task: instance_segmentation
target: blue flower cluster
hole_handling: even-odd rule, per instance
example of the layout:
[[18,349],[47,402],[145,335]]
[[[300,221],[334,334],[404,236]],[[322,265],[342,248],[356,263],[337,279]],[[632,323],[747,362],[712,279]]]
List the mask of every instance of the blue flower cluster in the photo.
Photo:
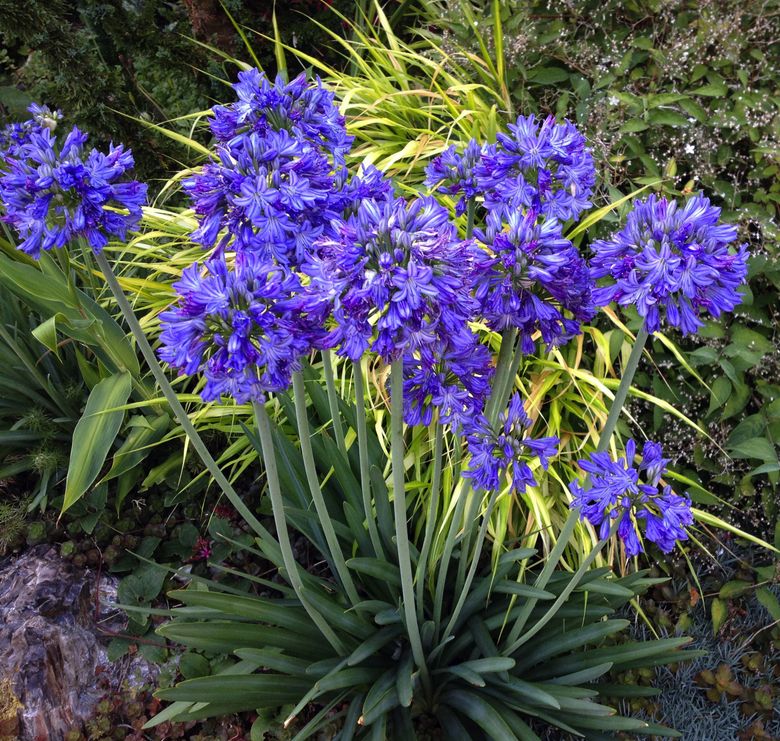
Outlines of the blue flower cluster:
[[236,255],[234,265],[228,265],[224,255],[216,255],[207,262],[205,268],[196,263],[184,271],[182,279],[173,285],[179,297],[178,305],[160,315],[162,327],[160,358],[187,374],[202,373],[207,381],[200,395],[207,401],[219,401],[222,396],[231,396],[241,404],[249,400],[262,401],[267,392],[284,390],[290,385],[292,372],[300,369],[300,357],[310,350],[316,331],[299,311],[300,280],[294,274],[254,253],[246,252]]
[[736,226],[719,223],[720,209],[711,205],[708,199],[700,195],[689,199],[684,205],[653,195],[636,205],[628,216],[624,227],[610,239],[593,242],[591,268],[594,278],[610,277],[610,283],[595,292],[596,302],[601,305],[614,301],[622,305],[635,305],[649,333],[659,329],[663,311],[666,322],[687,334],[695,333],[702,326],[701,315],[706,311],[716,317],[735,308],[743,299],[737,288],[745,281],[747,273],[747,253],[744,245],[730,249],[737,236]]
[[674,493],[668,484],[658,491],[668,460],[663,458],[660,444],[648,441],[644,444],[640,463],[635,468],[636,443],[630,439],[626,445],[625,456],[615,461],[605,452],[591,454],[590,460],[579,460],[580,467],[590,475],[591,485],[587,490],[575,482],[569,486],[573,495],[572,508],[580,510],[581,518],[598,527],[602,538],[608,535],[613,521],[619,519],[618,534],[625,546],[626,554],[631,557],[644,551],[639,536],[640,523],[644,523],[644,537],[655,544],[665,553],[672,552],[677,541],[688,539],[686,528],[694,523],[690,500]]
[[577,219],[582,211],[590,206],[590,198],[595,182],[594,161],[583,136],[571,122],[556,123],[552,115],[541,122],[532,116],[519,116],[515,123],[509,125],[510,135],[498,133],[496,144],[487,146],[474,170],[478,187],[484,194],[486,209],[491,210],[505,207],[509,210],[531,210],[543,217],[563,221]]
[[[564,344],[580,332],[580,321],[588,321],[594,316],[595,310],[591,296],[592,284],[587,264],[572,243],[561,235],[560,226],[554,218],[540,223],[533,209],[525,213],[515,210],[504,212],[496,210],[489,213],[486,232],[477,229],[476,234],[488,249],[482,251],[475,263],[475,294],[480,306],[480,313],[492,329],[500,331],[512,327],[517,328],[524,352],[531,353],[535,347],[533,336],[538,330],[548,347]],[[569,312],[573,318],[567,318],[563,312]]]
[[461,241],[447,211],[432,198],[422,197],[407,202],[404,198],[363,201],[354,215],[339,223],[333,236],[320,238],[302,269],[310,277],[309,294],[312,312],[325,310],[329,327],[326,344],[344,356],[356,361],[370,348],[388,362],[443,337],[457,337],[465,331],[473,306],[467,292],[469,268],[473,254],[473,243]]
[[254,133],[262,138],[273,132],[285,131],[295,140],[308,142],[317,150],[332,157],[337,166],[343,166],[353,139],[346,132],[345,123],[334,102],[334,95],[318,81],[312,85],[303,73],[287,84],[281,76],[272,82],[261,72],[254,68],[239,73],[237,83],[233,86],[239,100],[231,104],[214,106],[210,127],[217,141],[234,151]]
[[506,411],[500,415],[498,430],[494,432],[484,417],[475,423],[467,438],[471,457],[469,470],[463,475],[471,480],[476,488],[494,492],[500,487],[502,474],[510,472],[513,490],[518,493],[524,492],[527,486],[536,486],[537,482],[528,463],[530,457],[538,457],[543,468],[547,469],[550,457],[557,455],[559,439],[555,437],[531,438],[526,434],[531,422],[525,411],[519,394],[513,394]]
[[446,194],[460,195],[455,212],[462,213],[470,200],[480,199],[480,213],[484,214],[485,228],[474,231],[484,248],[475,262],[476,294],[480,314],[492,329],[501,331],[513,327],[518,329],[524,352],[534,352],[534,336],[538,331],[548,347],[564,344],[580,332],[580,323],[591,319],[596,311],[591,295],[593,284],[588,265],[571,242],[563,237],[560,221],[577,218],[588,205],[595,179],[593,159],[582,135],[568,122],[557,124],[552,117],[538,123],[534,117],[520,117],[509,127],[511,135],[499,134],[497,144],[481,146],[473,138],[461,155],[452,146],[427,167],[427,184]]
[[458,215],[463,214],[466,210],[468,201],[483,193],[474,173],[474,169],[481,159],[483,147],[472,137],[462,154],[458,153],[455,145],[451,146],[433,160],[426,169],[426,179],[425,184],[429,187],[435,187],[438,192],[448,195],[461,195],[456,204],[455,210]]
[[52,133],[63,116],[60,110],[52,111],[46,106],[33,103],[27,109],[33,115],[30,119],[23,122],[12,122],[0,130],[0,166],[5,158],[19,153],[21,147],[29,142],[31,133],[42,128],[48,128]]
[[123,240],[128,232],[136,227],[142,215],[142,207],[146,200],[146,185],[134,180],[121,180],[134,166],[132,154],[122,146],[110,146],[108,155],[93,149],[87,153],[85,149],[87,135],[74,128],[59,147],[49,125],[33,125],[6,155],[0,179],[0,200],[5,212],[2,218],[15,228],[22,240],[18,248],[37,259],[42,249],[61,248],[80,238],[86,240],[94,251],[101,252],[111,236]]
[[332,221],[354,206],[356,199],[383,196],[390,185],[372,167],[346,184],[345,157],[352,143],[331,93],[319,84],[310,84],[303,74],[288,84],[278,78],[274,84],[255,68],[241,73],[235,87],[238,100],[228,106],[215,106],[211,127],[217,140],[216,159],[182,182],[184,189],[193,201],[200,225],[192,237],[205,246],[254,252],[293,268],[301,263],[315,239],[323,235]]
[[491,387],[490,382],[493,375],[492,355],[487,347],[480,343],[478,336],[465,327],[458,334],[450,337],[440,337],[404,354],[404,418],[408,425],[428,425],[433,421],[434,411],[438,411],[438,423],[451,425],[456,430],[468,429],[475,419],[481,418]]

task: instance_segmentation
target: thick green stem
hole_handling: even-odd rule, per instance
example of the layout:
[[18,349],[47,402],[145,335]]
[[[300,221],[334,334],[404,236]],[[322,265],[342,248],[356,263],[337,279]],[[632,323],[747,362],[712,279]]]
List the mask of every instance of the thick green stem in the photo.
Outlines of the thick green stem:
[[435,426],[433,458],[433,468],[429,498],[429,503],[423,543],[416,571],[416,586],[417,608],[419,614],[424,614],[424,593],[427,574],[427,564],[435,530],[440,496],[440,486],[443,463],[443,426],[438,419],[433,422]]
[[596,450],[600,452],[606,451],[623,407],[649,335],[643,325],[637,333],[633,347],[625,367],[611,406],[606,423],[600,434]]
[[471,240],[473,233],[475,218],[475,211],[476,205],[475,198],[473,197],[468,200],[467,207],[467,219],[466,238]]
[[420,670],[423,683],[427,689],[429,680],[416,609],[411,561],[407,525],[407,513],[405,491],[403,423],[403,359],[393,361],[391,369],[391,431],[393,496],[396,542],[402,591],[404,618],[414,660]]
[[324,619],[308,602],[290,541],[284,509],[284,502],[279,481],[270,422],[264,405],[253,401],[253,408],[266,471],[268,489],[282,558],[288,580],[300,602],[322,634],[339,654],[344,655],[344,646],[337,636]]
[[365,394],[361,361],[355,361],[353,367],[356,410],[356,418],[359,454],[361,489],[364,512],[370,539],[377,558],[384,559],[384,552],[376,522],[371,494],[370,473],[370,468],[368,452],[368,438],[365,405]]
[[210,474],[228,499],[238,512],[259,536],[271,544],[277,545],[271,535],[262,525],[244,503],[214,460],[183,407],[158,361],[104,253],[98,253],[96,260],[132,333],[147,364],[176,418]]
[[296,418],[301,449],[307,481],[314,505],[330,551],[330,556],[336,572],[352,605],[357,605],[360,599],[348,568],[337,536],[324,499],[318,477],[311,442],[305,395],[305,386],[302,373],[298,371],[293,374],[293,384]]
[[[501,413],[506,407],[508,399],[514,386],[515,379],[523,356],[520,345],[521,341],[519,338],[513,354],[505,354],[503,358],[499,360],[499,367],[495,384],[490,399],[491,405],[488,418],[491,428],[495,430]],[[466,525],[463,536],[456,580],[456,592],[461,595],[466,579],[466,567],[478,557],[482,546],[478,544],[475,555],[471,555],[471,539],[474,531],[468,524],[476,521],[479,507],[482,501],[482,497],[475,494],[470,501],[465,521]],[[502,351],[505,343],[511,348],[514,344],[514,339],[517,332],[505,332],[502,341]],[[493,507],[488,507],[491,515]]]
[[510,656],[535,635],[552,619],[574,590],[579,584],[583,576],[597,556],[619,527],[620,520],[618,517],[613,523],[607,536],[601,540],[596,545],[582,562],[579,567],[555,601],[541,618],[527,631],[513,642],[510,638],[508,647],[502,651],[503,655]]
[[322,355],[324,374],[331,417],[334,437],[338,447],[344,457],[347,458],[347,453],[340,409],[338,402],[338,395],[336,389],[331,354],[329,350],[323,350],[321,354]]

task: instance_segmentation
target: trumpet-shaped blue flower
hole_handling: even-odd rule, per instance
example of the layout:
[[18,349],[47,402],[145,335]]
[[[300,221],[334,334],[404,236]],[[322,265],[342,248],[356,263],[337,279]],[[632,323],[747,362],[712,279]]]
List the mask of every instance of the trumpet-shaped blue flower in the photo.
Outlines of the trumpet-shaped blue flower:
[[531,422],[525,411],[519,394],[513,394],[506,411],[499,416],[499,428],[495,432],[484,418],[477,420],[467,438],[471,457],[468,471],[463,475],[472,480],[475,487],[488,491],[495,491],[500,487],[502,476],[510,472],[513,490],[520,494],[529,486],[536,486],[537,482],[528,462],[533,458],[538,458],[545,471],[551,457],[557,455],[559,439],[555,437],[531,438],[526,434]]
[[312,310],[329,314],[327,344],[340,354],[356,361],[368,348],[376,351],[388,362],[446,335],[456,337],[461,334],[473,308],[468,292],[469,271],[474,249],[472,243],[460,240],[446,210],[432,198],[422,197],[408,202],[403,199],[362,202],[354,215],[338,224],[334,235],[321,238],[303,269],[310,277],[309,294]]
[[653,195],[638,203],[628,215],[625,226],[610,239],[593,242],[591,268],[594,278],[610,277],[610,284],[596,290],[596,302],[604,305],[614,300],[621,305],[633,305],[644,319],[646,329],[652,333],[660,328],[662,316],[669,325],[679,328],[683,334],[695,333],[702,326],[701,315],[707,312],[716,317],[733,310],[742,300],[739,290],[747,276],[747,252],[744,244],[731,249],[737,237],[736,226],[719,223],[720,209],[711,205],[708,199],[700,195],[689,199],[684,205]]
[[518,328],[524,352],[531,353],[536,348],[532,336],[539,330],[542,339],[549,347],[564,344],[580,331],[580,322],[589,320],[595,313],[591,297],[592,283],[587,264],[570,241],[562,236],[559,224],[553,219],[539,223],[533,210],[527,212],[494,210],[489,214],[487,231],[476,230],[477,237],[489,248],[480,254],[475,267],[475,296],[479,303],[481,314],[492,329],[499,331],[512,327]]
[[496,144],[487,146],[474,170],[478,189],[485,193],[485,206],[489,211],[506,207],[512,210],[532,210],[542,216],[563,221],[577,218],[582,211],[590,206],[590,198],[595,182],[595,169],[593,159],[584,137],[571,122],[556,123],[552,115],[541,122],[532,115],[518,117],[516,123],[509,125],[510,134],[498,133]]
[[87,136],[74,127],[59,148],[49,126],[31,126],[28,139],[15,148],[5,159],[4,170],[0,176],[0,200],[5,211],[3,220],[12,225],[22,239],[19,249],[38,259],[41,249],[61,248],[78,238],[86,240],[95,252],[100,252],[112,236],[121,239],[138,224],[146,198],[146,185],[137,181],[121,180],[134,166],[132,154],[122,146],[110,146],[108,155],[93,149],[87,153],[85,147]]
[[438,192],[448,195],[455,195],[462,194],[456,204],[456,214],[460,215],[465,212],[468,201],[481,193],[474,170],[476,165],[480,162],[483,148],[475,139],[471,139],[465,149],[463,153],[459,153],[454,145],[449,148],[432,160],[426,169],[426,179],[425,184],[430,187],[436,186]]
[[281,391],[289,386],[293,372],[300,369],[300,357],[310,350],[314,335],[297,308],[301,287],[299,279],[283,267],[250,253],[241,253],[235,256],[235,266],[229,266],[223,254],[206,261],[205,268],[197,263],[186,269],[174,287],[178,295],[178,305],[160,315],[162,329],[160,358],[186,374],[202,373],[207,381],[201,393],[204,401],[218,401],[224,396],[230,396],[240,403],[250,400],[262,401],[267,392]]
[[661,445],[650,441],[644,443],[640,465],[634,466],[636,443],[630,439],[626,445],[625,456],[613,461],[607,452],[593,453],[589,460],[579,460],[580,467],[590,475],[591,485],[586,489],[576,482],[569,485],[573,495],[572,508],[580,509],[580,516],[598,528],[602,538],[608,535],[613,522],[619,519],[617,534],[624,543],[628,557],[644,551],[639,537],[640,525],[644,521],[644,537],[657,545],[665,554],[672,551],[677,541],[688,539],[686,528],[693,523],[690,500],[674,493],[669,485],[659,488],[669,459],[663,459]]

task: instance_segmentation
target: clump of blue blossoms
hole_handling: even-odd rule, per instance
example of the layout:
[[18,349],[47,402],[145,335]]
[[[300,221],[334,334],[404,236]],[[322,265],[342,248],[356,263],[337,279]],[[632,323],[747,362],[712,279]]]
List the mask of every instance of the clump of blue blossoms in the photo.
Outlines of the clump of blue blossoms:
[[644,320],[646,330],[651,333],[660,328],[662,318],[671,326],[679,328],[683,334],[694,334],[702,325],[701,315],[706,312],[716,317],[733,310],[743,299],[737,288],[745,281],[747,273],[747,254],[745,244],[732,249],[738,230],[732,225],[718,223],[721,211],[700,194],[682,204],[652,195],[645,200],[636,204],[628,216],[624,227],[610,239],[593,242],[591,268],[594,278],[608,277],[611,282],[595,291],[596,302],[601,305],[614,301],[621,305],[634,305]]
[[19,152],[20,147],[29,142],[31,132],[45,128],[53,132],[62,118],[62,114],[60,110],[52,111],[48,106],[32,103],[27,110],[32,114],[31,118],[23,122],[13,122],[4,127],[0,132],[0,167],[2,167],[2,160]]
[[325,342],[343,356],[356,360],[372,349],[388,363],[443,336],[457,337],[463,334],[473,308],[468,292],[468,279],[474,243],[461,240],[447,210],[430,197],[416,199],[366,200],[358,208],[356,213],[338,224],[334,236],[319,239],[302,270],[310,277],[309,292],[312,307],[321,307],[327,314],[328,333]]
[[602,539],[608,535],[613,522],[619,519],[617,532],[629,557],[636,556],[644,550],[639,537],[640,523],[644,523],[644,537],[655,544],[665,553],[672,552],[677,541],[687,540],[686,527],[694,523],[690,500],[674,493],[668,484],[659,489],[669,459],[663,459],[661,445],[650,441],[644,443],[640,464],[635,467],[636,444],[632,439],[626,443],[625,456],[613,461],[607,452],[592,453],[589,460],[579,460],[579,466],[590,475],[591,484],[587,489],[574,482],[569,486],[574,498],[570,507],[580,510],[580,516],[598,528]]
[[200,223],[192,238],[205,246],[251,251],[293,267],[300,265],[315,240],[328,232],[331,222],[353,209],[358,199],[387,197],[389,185],[374,168],[368,168],[348,181],[344,161],[352,143],[331,92],[318,84],[310,84],[303,75],[286,84],[280,77],[273,83],[255,68],[241,73],[234,87],[238,100],[230,105],[214,107],[211,127],[217,141],[216,158],[183,182],[184,191],[191,197]]
[[63,247],[79,239],[85,240],[95,252],[100,252],[111,237],[124,240],[127,233],[138,225],[146,198],[146,185],[137,181],[122,179],[134,166],[132,153],[121,145],[110,146],[107,154],[86,148],[87,135],[74,127],[59,147],[49,125],[31,125],[25,139],[18,142],[5,157],[0,178],[0,201],[5,212],[2,218],[15,228],[22,240],[18,248],[37,259],[41,251]]
[[300,313],[297,306],[301,285],[297,275],[253,253],[241,253],[235,257],[235,265],[228,265],[223,254],[208,260],[204,269],[198,262],[186,269],[174,288],[178,295],[178,305],[160,315],[162,330],[159,357],[186,374],[202,373],[207,381],[200,395],[206,401],[219,401],[224,396],[230,396],[240,403],[264,400],[266,393],[285,390],[290,384],[292,373],[301,369],[300,358],[311,349],[316,332]]
[[426,179],[425,184],[429,187],[436,187],[437,192],[449,195],[460,195],[455,207],[456,214],[463,214],[466,210],[469,201],[482,193],[473,170],[481,159],[484,147],[472,138],[467,145],[463,153],[459,153],[454,145],[445,150],[442,154],[433,159],[426,169]]
[[438,337],[405,354],[403,359],[404,371],[404,420],[411,425],[428,425],[434,420],[434,412],[438,412],[438,423],[451,425],[453,429],[460,430],[470,427],[474,419],[481,417],[491,388],[490,382],[493,375],[492,355],[487,347],[480,342],[478,336],[465,327],[462,332],[450,337]]
[[554,219],[539,222],[535,211],[491,211],[486,231],[476,230],[477,237],[488,249],[480,251],[475,263],[475,296],[479,303],[481,315],[492,329],[500,331],[513,327],[518,330],[523,352],[530,353],[535,349],[534,335],[538,330],[548,347],[562,345],[580,332],[580,322],[592,319],[596,312],[591,298],[592,282],[587,264],[572,243],[562,236],[559,223]]
[[315,149],[332,157],[337,166],[343,166],[353,138],[347,134],[344,120],[334,102],[334,95],[317,80],[315,84],[310,83],[303,73],[289,83],[279,76],[273,83],[259,70],[253,68],[239,73],[237,83],[233,86],[239,100],[228,105],[214,106],[210,127],[217,141],[232,150],[239,148],[252,133],[264,137],[273,132],[287,131],[293,139],[309,142]]
[[527,461],[532,457],[538,457],[543,468],[547,469],[550,458],[557,455],[559,440],[556,436],[532,438],[526,434],[531,422],[525,411],[519,394],[512,394],[507,410],[499,416],[497,431],[493,431],[485,418],[476,422],[468,437],[469,450],[471,454],[469,470],[463,475],[471,480],[476,488],[495,492],[500,486],[502,475],[510,471],[513,491],[523,493],[527,486],[536,486],[537,482]]
[[558,124],[551,115],[541,122],[532,115],[518,117],[515,123],[508,126],[510,134],[498,133],[496,143],[486,147],[474,169],[478,188],[484,195],[484,204],[488,211],[505,207],[511,210],[532,210],[542,217],[564,221],[577,219],[582,211],[591,206],[590,199],[596,179],[594,162],[584,136],[568,120]]
[[241,147],[218,146],[217,151],[219,161],[206,164],[201,171],[183,181],[184,190],[193,201],[201,223],[192,238],[207,247],[215,246],[220,235],[219,247],[254,252],[266,258],[271,257],[284,264],[296,264],[330,221],[340,215],[331,205],[336,188],[332,162],[310,143],[296,138],[286,131],[267,131],[264,135],[252,132],[243,137]]

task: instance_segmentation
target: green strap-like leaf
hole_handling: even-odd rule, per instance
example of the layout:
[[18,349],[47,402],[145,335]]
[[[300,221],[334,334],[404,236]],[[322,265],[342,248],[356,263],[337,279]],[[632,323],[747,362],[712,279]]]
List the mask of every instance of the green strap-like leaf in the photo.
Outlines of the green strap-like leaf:
[[121,407],[126,403],[131,391],[131,378],[129,373],[123,372],[104,379],[95,386],[90,394],[83,415],[77,424],[74,431],[62,511],[66,510],[82,497],[97,478],[122,424],[125,412]]

